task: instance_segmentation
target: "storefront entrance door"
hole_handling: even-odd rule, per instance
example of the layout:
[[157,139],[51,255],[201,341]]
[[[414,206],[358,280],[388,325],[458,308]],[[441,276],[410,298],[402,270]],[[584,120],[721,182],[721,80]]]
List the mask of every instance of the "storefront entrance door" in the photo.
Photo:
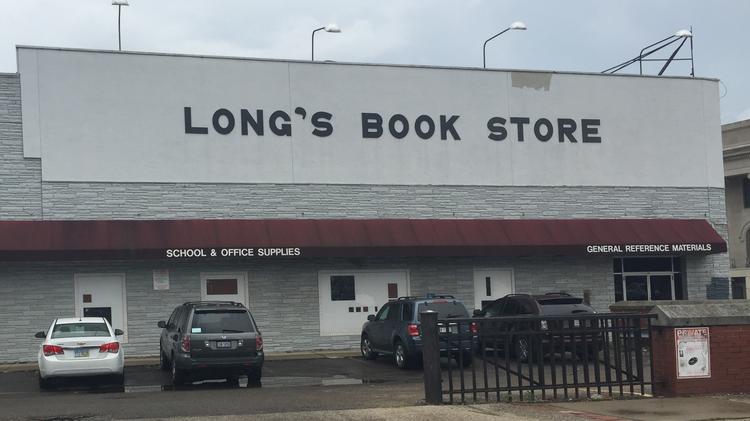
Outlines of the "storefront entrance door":
[[241,303],[247,306],[247,277],[245,273],[201,273],[201,300],[206,301],[231,301]]
[[74,278],[75,302],[75,309],[76,317],[104,317],[109,321],[113,329],[122,329],[125,333],[122,341],[127,343],[127,316],[125,296],[125,274],[76,274]]
[[641,300],[645,301],[650,300],[675,300],[675,291],[673,278],[672,274],[637,274],[635,275],[625,275],[624,282],[625,300],[632,301]]
[[474,285],[475,297],[474,308],[478,309],[482,309],[488,304],[497,299],[514,292],[513,273],[512,269],[502,269],[497,268],[493,269],[474,269]]
[[359,335],[363,324],[369,314],[376,314],[384,304],[401,296],[409,296],[408,272],[404,270],[374,270],[370,271],[357,271],[335,272],[321,271],[318,275],[319,279],[320,329],[321,336],[344,335]]

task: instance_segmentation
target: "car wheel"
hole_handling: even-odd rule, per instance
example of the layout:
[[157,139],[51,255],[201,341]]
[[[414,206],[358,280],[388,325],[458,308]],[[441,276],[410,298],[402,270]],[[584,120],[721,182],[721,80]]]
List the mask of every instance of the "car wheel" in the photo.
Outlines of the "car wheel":
[[396,366],[400,369],[406,369],[410,367],[410,361],[405,347],[402,342],[399,340],[394,343],[394,355]]
[[160,345],[160,369],[164,371],[168,371],[170,369],[170,365],[169,362]]
[[377,353],[372,350],[372,346],[368,336],[364,334],[361,339],[361,348],[360,348],[362,356],[365,360],[373,360],[377,357]]
[[52,383],[51,379],[45,379],[40,376],[39,374],[38,378],[38,382],[40,390],[47,390],[52,389]]
[[248,387],[259,387],[261,384],[262,371],[262,367],[252,367],[248,373]]
[[227,384],[231,387],[235,387],[233,388],[239,387],[240,383],[239,381],[239,377],[235,376],[231,376],[226,378]]
[[184,384],[185,380],[184,377],[185,377],[183,372],[177,368],[177,366],[173,358],[171,366],[171,376],[172,382],[174,386],[178,386]]

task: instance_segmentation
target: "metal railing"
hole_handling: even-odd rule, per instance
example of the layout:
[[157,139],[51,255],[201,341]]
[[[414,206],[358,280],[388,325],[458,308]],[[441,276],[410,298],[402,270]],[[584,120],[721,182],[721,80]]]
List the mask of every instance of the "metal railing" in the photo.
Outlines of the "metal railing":
[[650,394],[653,375],[651,348],[651,319],[656,316],[645,314],[584,314],[572,316],[512,317],[437,320],[436,313],[422,313],[423,354],[426,398],[428,403],[498,401],[517,400],[552,399],[590,397],[594,394],[614,396],[644,396]]

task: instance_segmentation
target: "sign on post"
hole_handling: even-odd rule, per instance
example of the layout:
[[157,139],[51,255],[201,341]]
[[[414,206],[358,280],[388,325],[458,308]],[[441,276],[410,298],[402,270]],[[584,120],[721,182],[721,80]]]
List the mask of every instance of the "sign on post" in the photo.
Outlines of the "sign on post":
[[708,327],[691,327],[689,328],[675,328],[675,340],[677,368],[677,379],[698,378],[711,378],[710,355],[710,335]]

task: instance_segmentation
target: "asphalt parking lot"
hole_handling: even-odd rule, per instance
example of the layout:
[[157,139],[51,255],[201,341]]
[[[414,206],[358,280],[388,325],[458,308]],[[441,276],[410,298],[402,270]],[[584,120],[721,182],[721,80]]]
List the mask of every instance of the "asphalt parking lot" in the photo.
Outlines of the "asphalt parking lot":
[[[261,388],[278,388],[298,386],[328,386],[397,383],[422,383],[421,370],[399,370],[394,367],[392,359],[385,357],[372,361],[365,361],[358,357],[268,361],[264,366]],[[175,391],[168,372],[162,371],[157,365],[127,366],[124,389],[111,383],[105,378],[81,378],[59,379],[54,390],[44,392],[38,388],[36,371],[0,373],[0,396],[28,394],[81,393],[131,393],[163,391]],[[176,391],[232,388],[237,388],[221,380],[209,380],[179,387]],[[240,387],[248,387],[246,378],[241,378]]]
[[390,358],[380,358],[374,361],[365,361],[357,357],[266,361],[261,387],[247,387],[247,380],[242,378],[239,387],[220,380],[200,382],[174,389],[168,374],[154,365],[126,367],[125,388],[86,378],[69,380],[59,383],[54,391],[41,391],[38,387],[36,371],[0,372],[0,419],[99,418],[128,418],[249,414],[330,409],[346,409],[407,406],[419,403],[424,397],[421,370],[398,370]]

